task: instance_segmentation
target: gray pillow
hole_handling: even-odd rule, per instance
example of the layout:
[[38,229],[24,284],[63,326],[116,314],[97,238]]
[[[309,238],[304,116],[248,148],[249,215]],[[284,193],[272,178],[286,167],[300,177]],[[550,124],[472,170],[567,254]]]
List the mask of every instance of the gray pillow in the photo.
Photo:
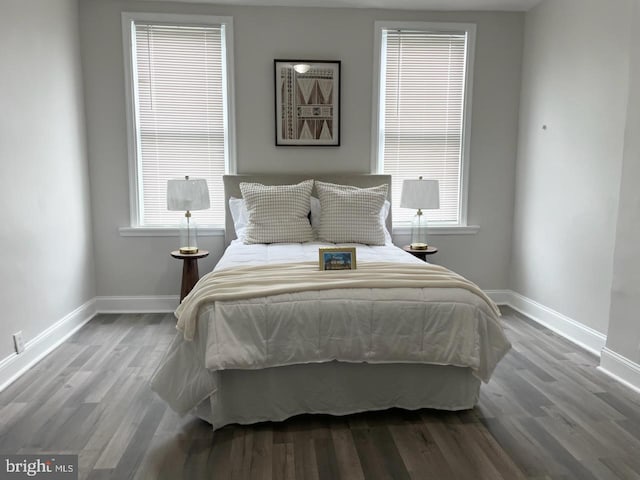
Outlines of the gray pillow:
[[320,239],[334,243],[360,243],[370,245],[385,245],[384,227],[380,219],[380,212],[387,196],[388,186],[385,184],[368,188],[359,188],[354,186],[340,185],[315,181],[321,207],[320,222],[318,233]]
[[240,183],[240,189],[244,198],[248,216],[248,222],[244,241],[248,244],[261,243],[301,243],[311,241],[314,237],[308,216],[310,209],[310,198],[314,180],[307,180],[295,185],[266,186],[258,183]]

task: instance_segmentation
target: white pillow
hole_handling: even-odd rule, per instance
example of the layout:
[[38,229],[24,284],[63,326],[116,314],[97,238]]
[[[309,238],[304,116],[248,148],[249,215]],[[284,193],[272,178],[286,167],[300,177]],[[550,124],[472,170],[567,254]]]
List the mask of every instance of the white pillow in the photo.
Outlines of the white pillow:
[[375,187],[365,188],[316,181],[316,189],[318,193],[321,206],[320,225],[318,231],[319,239],[334,243],[360,243],[370,245],[385,245],[385,236],[380,214],[387,196],[388,186],[384,184]]
[[312,196],[310,204],[310,213],[309,217],[312,228],[314,234],[314,238],[317,239],[318,235],[318,231],[321,211],[320,202],[318,198]]
[[[311,213],[310,218],[312,227],[316,233],[316,236],[320,224],[321,210],[320,202],[318,198],[311,196]],[[390,202],[386,199],[380,212],[380,221],[383,227],[385,239],[385,245],[392,245],[393,243],[392,237],[386,225],[386,221],[388,217],[390,209]]]
[[389,213],[391,205],[389,201],[386,199],[380,212],[380,221],[382,225],[384,231],[385,239],[385,245],[389,245],[393,244],[392,236],[387,227],[386,223]]
[[257,183],[243,182],[239,184],[248,214],[248,222],[244,242],[250,244],[261,243],[301,243],[311,241],[314,237],[308,216],[310,209],[310,198],[314,180],[307,180],[294,185],[284,185],[268,186]]
[[[248,222],[248,214],[244,200],[241,198],[229,197],[229,206],[237,238],[244,242],[246,235],[246,229]],[[321,208],[319,199],[313,196],[310,199],[310,220],[313,231],[316,236],[320,223]],[[384,230],[385,240],[385,245],[389,245],[393,244],[392,237],[386,225],[386,221],[390,210],[390,202],[386,199],[380,212],[380,220]]]
[[[229,206],[237,239],[244,241],[246,234],[246,229],[248,222],[248,214],[244,200],[243,198],[229,197]],[[318,198],[312,196],[310,199],[310,220],[313,230],[315,231],[319,225],[320,215],[320,203]],[[388,214],[388,208],[389,202],[386,202],[385,221]]]
[[244,200],[240,198],[230,197],[229,200],[229,207],[233,222],[236,235],[239,240],[244,241],[246,234],[246,229],[248,222],[248,214]]

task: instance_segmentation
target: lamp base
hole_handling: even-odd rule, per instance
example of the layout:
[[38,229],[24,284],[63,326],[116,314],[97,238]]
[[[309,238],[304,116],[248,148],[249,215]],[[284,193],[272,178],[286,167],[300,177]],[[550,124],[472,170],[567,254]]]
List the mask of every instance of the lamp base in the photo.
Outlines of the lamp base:
[[418,242],[410,244],[410,248],[414,250],[427,250],[428,248],[428,244],[420,242]]
[[180,246],[179,251],[181,254],[194,254],[199,252],[197,251],[199,251],[197,247],[181,247]]

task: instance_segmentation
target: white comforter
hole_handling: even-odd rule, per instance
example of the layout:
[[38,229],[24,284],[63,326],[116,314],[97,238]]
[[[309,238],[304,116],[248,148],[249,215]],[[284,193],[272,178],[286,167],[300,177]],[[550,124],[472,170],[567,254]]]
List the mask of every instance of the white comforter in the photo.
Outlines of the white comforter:
[[[293,364],[331,361],[381,363],[424,363],[468,367],[483,381],[488,381],[497,363],[510,347],[501,327],[499,319],[483,299],[466,290],[454,288],[351,288],[347,289],[281,294],[267,297],[218,302],[201,308],[198,318],[195,346],[180,345],[181,357],[190,348],[197,350],[209,372],[230,369],[258,369]],[[278,245],[245,245],[237,241],[231,244],[218,264],[216,270],[238,266],[285,263],[318,259],[318,247],[329,245],[318,243]],[[178,411],[186,412],[205,397],[207,389],[215,388],[213,380],[209,380],[197,366],[189,365],[187,370],[200,380],[183,380],[191,384],[179,388],[181,399],[175,398],[168,388],[161,364],[152,381],[153,388]],[[422,262],[394,246],[370,247],[356,244],[358,264],[370,261],[417,263]]]

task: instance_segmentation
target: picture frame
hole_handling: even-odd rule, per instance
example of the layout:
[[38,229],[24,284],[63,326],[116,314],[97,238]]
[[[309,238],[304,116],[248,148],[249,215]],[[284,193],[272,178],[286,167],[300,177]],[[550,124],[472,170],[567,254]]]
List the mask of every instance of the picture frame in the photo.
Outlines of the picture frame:
[[320,270],[351,270],[356,269],[357,265],[356,254],[356,247],[330,247],[328,248],[319,248],[319,264]]
[[341,72],[341,60],[304,60],[274,59],[275,119],[275,146],[340,146],[341,113],[340,102]]

